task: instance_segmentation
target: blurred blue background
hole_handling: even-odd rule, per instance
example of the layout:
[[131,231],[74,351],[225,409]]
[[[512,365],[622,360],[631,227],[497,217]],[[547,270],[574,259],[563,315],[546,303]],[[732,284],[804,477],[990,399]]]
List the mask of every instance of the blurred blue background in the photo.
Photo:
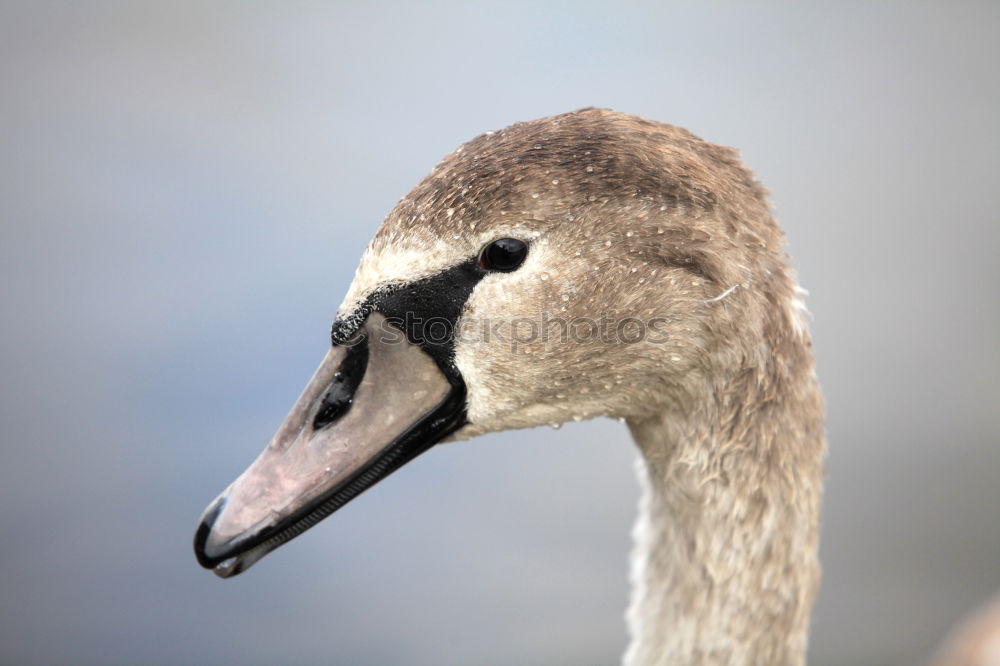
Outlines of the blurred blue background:
[[189,543],[200,511],[263,448],[325,351],[330,323],[367,241],[386,212],[447,152],[478,133],[515,122],[596,104],[684,126],[713,142],[737,146],[771,191],[812,309],[819,370],[828,401],[830,450],[823,541],[824,583],[814,620],[810,662],[819,665],[920,663],[957,617],[1000,589],[999,321],[1000,3],[716,3],[4,2],[0,3],[0,336],[0,536],[0,662],[16,664],[609,664],[625,646],[626,558],[637,492],[625,426],[607,421],[500,435],[438,448],[240,578],[224,583],[196,566]]

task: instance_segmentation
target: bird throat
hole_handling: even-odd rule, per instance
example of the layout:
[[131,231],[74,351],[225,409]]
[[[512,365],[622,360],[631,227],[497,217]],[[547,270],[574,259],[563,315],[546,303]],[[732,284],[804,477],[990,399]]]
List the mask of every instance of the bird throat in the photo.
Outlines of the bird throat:
[[630,575],[633,593],[627,616],[631,641],[624,659],[625,666],[754,665],[790,666],[804,664],[810,614],[819,578],[817,551],[823,441],[818,387],[814,379],[803,377],[803,384],[790,394],[800,397],[764,409],[746,404],[730,408],[716,400],[705,401],[713,407],[667,414],[660,418],[628,424],[641,453],[637,466],[642,492],[635,530]]

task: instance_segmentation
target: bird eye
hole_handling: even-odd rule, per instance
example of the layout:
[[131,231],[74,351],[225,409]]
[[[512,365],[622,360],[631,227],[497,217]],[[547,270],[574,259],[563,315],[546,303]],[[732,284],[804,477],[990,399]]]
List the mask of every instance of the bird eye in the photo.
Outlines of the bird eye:
[[517,269],[523,262],[526,257],[528,249],[526,243],[520,240],[511,238],[502,238],[491,243],[484,247],[479,258],[479,264],[482,269],[509,272]]

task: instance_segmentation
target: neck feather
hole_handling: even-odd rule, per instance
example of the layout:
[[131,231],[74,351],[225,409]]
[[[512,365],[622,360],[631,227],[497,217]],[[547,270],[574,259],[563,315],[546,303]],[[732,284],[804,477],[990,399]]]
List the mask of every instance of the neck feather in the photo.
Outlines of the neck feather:
[[819,578],[817,553],[823,443],[821,399],[807,348],[801,365],[780,377],[745,371],[709,387],[707,400],[697,408],[628,424],[642,454],[637,469],[643,489],[632,560],[633,598],[627,615],[632,641],[625,656],[625,666],[717,664],[731,666],[765,664],[778,666],[804,663],[810,612]]

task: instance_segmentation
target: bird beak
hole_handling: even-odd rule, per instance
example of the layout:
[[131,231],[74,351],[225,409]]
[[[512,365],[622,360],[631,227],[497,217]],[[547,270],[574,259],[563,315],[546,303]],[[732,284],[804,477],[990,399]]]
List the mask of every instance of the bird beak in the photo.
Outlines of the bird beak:
[[411,343],[379,313],[372,313],[349,343],[331,348],[265,451],[204,512],[193,543],[199,563],[224,578],[239,574],[269,552],[308,529],[371,486],[460,427],[465,421],[465,387],[457,373],[448,373],[418,345]]

